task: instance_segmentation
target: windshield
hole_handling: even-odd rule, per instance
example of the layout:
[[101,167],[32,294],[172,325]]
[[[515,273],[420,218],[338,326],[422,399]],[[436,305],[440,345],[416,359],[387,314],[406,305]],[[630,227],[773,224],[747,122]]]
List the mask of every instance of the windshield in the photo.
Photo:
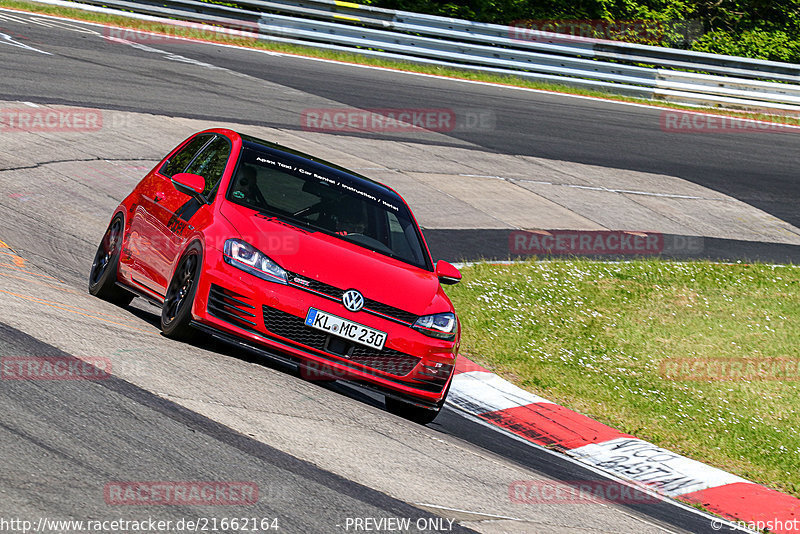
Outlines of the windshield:
[[227,196],[228,200],[338,237],[369,249],[419,267],[429,269],[417,228],[406,206],[395,195],[382,195],[378,188],[366,186],[356,179],[348,180],[338,173],[320,174],[320,166],[309,162],[308,168],[300,167],[296,161],[282,160],[273,154],[258,151],[245,147]]

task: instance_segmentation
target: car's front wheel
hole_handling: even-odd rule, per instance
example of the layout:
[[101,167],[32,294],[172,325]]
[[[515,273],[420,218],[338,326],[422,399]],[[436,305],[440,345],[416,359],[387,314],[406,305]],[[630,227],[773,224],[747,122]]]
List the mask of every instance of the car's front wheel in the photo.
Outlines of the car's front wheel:
[[121,306],[125,306],[132,301],[134,295],[120,287],[116,285],[118,266],[122,247],[124,223],[123,216],[118,214],[112,220],[104,235],[96,253],[89,276],[89,293],[95,296]]
[[385,401],[386,409],[391,413],[420,424],[425,425],[432,422],[439,414],[444,404],[444,399],[435,407],[431,409],[418,406],[402,400],[386,396]]
[[190,324],[192,318],[191,312],[199,280],[202,263],[202,252],[198,244],[194,244],[186,251],[180,260],[167,290],[161,316],[161,329],[165,336],[175,339],[188,339],[192,331]]

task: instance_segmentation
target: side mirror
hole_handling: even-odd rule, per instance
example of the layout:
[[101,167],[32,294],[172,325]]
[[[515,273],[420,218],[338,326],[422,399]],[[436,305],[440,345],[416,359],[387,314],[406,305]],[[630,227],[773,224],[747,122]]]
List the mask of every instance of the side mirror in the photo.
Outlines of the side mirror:
[[196,198],[205,202],[201,195],[205,188],[205,179],[201,176],[189,173],[178,173],[173,176],[171,180],[174,187],[178,191]]
[[441,284],[452,285],[457,283],[461,280],[462,276],[459,270],[446,261],[441,260],[436,263],[435,272]]

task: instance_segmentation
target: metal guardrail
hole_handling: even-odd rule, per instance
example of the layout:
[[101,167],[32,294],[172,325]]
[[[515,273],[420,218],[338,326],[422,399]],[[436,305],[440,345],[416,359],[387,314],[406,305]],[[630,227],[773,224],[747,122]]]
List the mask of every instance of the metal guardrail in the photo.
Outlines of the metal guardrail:
[[[492,44],[504,44],[516,47],[557,53],[563,50],[567,54],[588,54],[598,59],[657,64],[661,66],[688,69],[698,69],[702,71],[747,78],[764,78],[766,72],[774,80],[800,83],[800,65],[738,57],[595,39],[575,38],[556,33],[536,32],[536,41],[510,37],[514,34],[511,27],[415,13],[390,10],[335,0],[278,0],[270,2],[255,0],[241,0],[239,4],[257,9],[274,9],[274,5],[282,6],[282,11],[290,13],[293,7],[316,13],[339,14],[341,19],[350,17],[366,25],[380,26],[374,23],[383,22],[382,26],[398,31],[418,32],[425,35]],[[565,36],[571,42],[565,44]]]
[[574,37],[537,31],[531,39],[512,27],[379,8],[334,0],[236,0],[241,8],[190,0],[80,0],[82,4],[110,7],[144,14],[255,32],[262,39],[420,63],[517,76],[529,79],[602,90],[633,96],[687,103],[737,108],[800,111],[800,65],[612,41]]

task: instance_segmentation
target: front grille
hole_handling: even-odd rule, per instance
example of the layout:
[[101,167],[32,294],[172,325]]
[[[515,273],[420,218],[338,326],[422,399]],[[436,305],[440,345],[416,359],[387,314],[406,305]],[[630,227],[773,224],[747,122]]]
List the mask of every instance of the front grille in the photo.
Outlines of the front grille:
[[323,350],[327,335],[320,331],[305,326],[303,318],[299,317],[265,305],[263,308],[263,316],[265,325],[267,330],[277,335],[316,349]]
[[308,282],[308,285],[301,284],[300,287],[306,287],[314,291],[319,292],[334,298],[340,301],[345,290],[337,288],[331,285],[321,282],[303,277],[298,277]]
[[255,311],[255,306],[249,303],[250,299],[240,294],[228,289],[212,284],[210,289],[207,307],[209,314],[227,322],[246,329],[251,330],[257,325]]
[[[277,335],[312,348],[334,354],[341,355],[340,351],[327,350],[329,342],[329,336],[323,332],[310,328],[304,324],[304,319],[268,306],[263,306],[263,318],[267,330]],[[404,376],[411,372],[418,363],[420,358],[388,348],[379,351],[357,344],[351,344],[343,340],[341,340],[351,346],[348,361],[397,376]]]
[[[341,301],[343,294],[346,289],[341,289],[331,285],[296,274],[297,273],[287,272],[289,282],[293,287],[323,294],[337,301]],[[363,311],[368,313],[373,312],[380,314],[410,325],[414,323],[418,317],[417,315],[389,305],[373,300],[365,298]],[[302,284],[294,279],[303,280]]]
[[409,324],[413,324],[418,319],[418,315],[369,299],[365,299],[364,309],[367,311],[371,310],[394,318]]

